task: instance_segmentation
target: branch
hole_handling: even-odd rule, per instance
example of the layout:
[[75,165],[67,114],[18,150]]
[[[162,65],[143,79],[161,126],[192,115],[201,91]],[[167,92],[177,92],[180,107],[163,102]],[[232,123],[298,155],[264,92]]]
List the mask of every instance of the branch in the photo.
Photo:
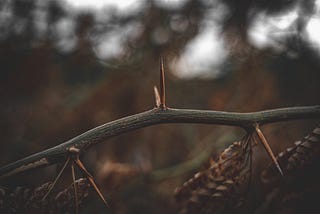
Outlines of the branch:
[[305,107],[295,107],[278,109],[249,113],[236,113],[219,111],[199,110],[178,109],[166,108],[167,109],[157,108],[110,122],[97,127],[86,132],[64,143],[32,155],[0,168],[0,178],[6,177],[35,168],[46,166],[64,161],[67,157],[68,152],[71,147],[74,147],[83,152],[91,146],[102,142],[111,137],[127,132],[141,128],[158,124],[171,123],[190,123],[213,124],[236,126],[246,129],[251,129],[257,124],[263,125],[264,124],[297,119],[320,119],[320,106],[307,106]]
[[4,178],[22,172],[35,168],[42,167],[61,162],[69,157],[69,151],[76,150],[82,152],[91,146],[104,141],[108,138],[133,130],[157,124],[170,123],[190,123],[213,124],[228,125],[241,127],[248,130],[254,130],[257,125],[261,125],[267,123],[296,119],[309,119],[320,118],[320,106],[295,107],[279,109],[250,113],[235,113],[219,111],[198,110],[178,109],[167,108],[166,104],[164,63],[162,57],[160,57],[160,95],[155,85],[154,89],[156,101],[156,108],[137,114],[116,120],[102,125],[88,131],[64,143],[27,157],[0,168],[0,178]]

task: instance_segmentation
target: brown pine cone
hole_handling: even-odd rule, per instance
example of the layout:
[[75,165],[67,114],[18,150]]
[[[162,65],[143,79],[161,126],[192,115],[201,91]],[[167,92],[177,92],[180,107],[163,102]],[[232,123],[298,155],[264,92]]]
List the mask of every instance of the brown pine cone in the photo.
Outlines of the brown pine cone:
[[182,207],[179,213],[213,213],[229,213],[233,210],[237,210],[237,213],[241,213],[239,209],[243,204],[243,194],[246,190],[248,185],[248,161],[250,153],[248,147],[248,143],[251,143],[247,135],[242,141],[234,143],[222,152],[219,156],[216,162],[211,163],[210,167],[203,171],[197,173],[180,187],[175,190],[175,196],[177,201],[181,203]]

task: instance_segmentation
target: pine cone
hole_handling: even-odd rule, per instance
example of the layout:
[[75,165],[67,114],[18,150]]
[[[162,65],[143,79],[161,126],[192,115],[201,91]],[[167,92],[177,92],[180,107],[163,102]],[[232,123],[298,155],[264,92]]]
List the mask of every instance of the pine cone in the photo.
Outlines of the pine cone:
[[[63,211],[72,211],[73,213],[74,203],[74,192],[72,184],[71,186],[70,186],[64,190],[58,193],[54,199],[53,203],[54,203],[56,210],[60,213]],[[78,203],[79,205],[83,203],[86,198],[87,198],[89,193],[90,185],[86,178],[83,178],[76,180],[77,188],[78,199]]]
[[[4,187],[0,187],[0,213],[53,213],[60,213],[73,212],[74,204],[74,194],[73,185],[71,185],[67,188],[58,193],[55,197],[47,197],[44,201],[42,199],[49,189],[53,182],[47,182],[33,189],[30,189],[22,187],[17,187],[13,190],[8,190],[10,189]],[[86,178],[81,178],[76,181],[79,204],[83,203],[84,199],[88,196],[90,185]]]
[[313,130],[313,132],[305,137],[301,141],[295,142],[295,147],[288,148],[283,152],[282,152],[276,157],[282,166],[285,176],[281,177],[277,171],[273,164],[268,166],[261,174],[261,180],[265,190],[265,198],[259,209],[259,213],[299,214],[300,213],[318,213],[319,211],[318,205],[320,201],[318,196],[320,191],[320,186],[319,184],[320,174],[317,169],[320,167],[320,128],[319,126]]
[[245,190],[247,186],[248,176],[249,174],[247,168],[248,158],[250,154],[248,150],[248,138],[246,137],[240,142],[235,142],[221,153],[216,162],[211,163],[209,168],[203,171],[197,173],[180,187],[175,190],[175,194],[176,200],[182,204],[182,208],[180,213],[213,213],[229,213],[236,209],[239,214],[239,209],[243,204],[243,199],[242,194]]
[[[312,132],[312,133],[304,137],[302,140],[295,142],[295,145],[286,149],[286,150],[282,152],[277,155],[277,159],[282,167],[283,171],[284,171],[285,177],[295,177],[297,178],[304,175],[311,170],[313,166],[320,163],[320,126],[317,126]],[[273,163],[268,166],[261,174],[261,179],[262,183],[270,185],[277,185],[282,179]]]

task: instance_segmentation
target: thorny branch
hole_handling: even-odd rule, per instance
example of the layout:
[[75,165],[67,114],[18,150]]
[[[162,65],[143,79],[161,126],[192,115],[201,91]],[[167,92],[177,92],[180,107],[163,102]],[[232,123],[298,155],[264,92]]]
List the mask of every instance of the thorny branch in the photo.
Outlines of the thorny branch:
[[190,123],[213,124],[235,126],[242,127],[248,131],[253,130],[257,127],[265,124],[296,119],[320,119],[320,106],[308,106],[284,108],[248,113],[244,113],[204,110],[181,109],[167,108],[165,102],[165,82],[163,60],[160,58],[160,95],[156,87],[154,88],[156,101],[156,107],[148,111],[126,117],[113,121],[107,123],[92,129],[65,142],[56,146],[29,156],[0,168],[0,178],[4,178],[22,172],[40,167],[48,166],[54,164],[65,161],[68,155],[70,148],[75,148],[82,152],[95,144],[103,142],[107,139],[133,130],[158,124],[171,123]]
[[74,147],[72,147],[68,149],[68,156],[66,160],[64,165],[60,171],[52,184],[42,199],[43,202],[48,196],[51,192],[55,186],[69,162],[71,162],[71,170],[73,185],[74,193],[75,209],[75,213],[78,214],[78,198],[76,178],[75,171],[75,165],[84,173],[87,179],[91,186],[95,191],[106,206],[108,207],[108,204],[95,182],[92,175],[89,173],[79,158],[79,154],[80,150]]

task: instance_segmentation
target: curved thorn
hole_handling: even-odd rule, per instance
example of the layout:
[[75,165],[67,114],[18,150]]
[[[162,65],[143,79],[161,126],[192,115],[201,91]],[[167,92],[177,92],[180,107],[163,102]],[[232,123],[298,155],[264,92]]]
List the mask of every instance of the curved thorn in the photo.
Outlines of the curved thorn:
[[256,124],[255,127],[256,132],[259,138],[268,154],[269,155],[276,166],[281,175],[284,176],[283,172],[278,161],[277,160],[268,143],[265,137],[259,127],[259,124]]
[[78,198],[77,189],[77,185],[76,181],[75,174],[74,162],[72,160],[71,166],[72,178],[74,193],[74,199],[75,205],[74,203],[75,209],[75,214],[78,214]]
[[100,198],[104,203],[106,206],[107,207],[109,208],[109,206],[103,195],[99,189],[94,181],[93,177],[87,170],[83,164],[78,157],[75,160],[75,162],[78,166],[85,174],[90,183]]
[[162,56],[160,56],[160,107],[164,109],[166,108],[165,99],[166,99],[165,94],[165,77],[164,68],[164,64]]
[[66,167],[70,160],[70,159],[69,155],[64,165],[60,171],[59,172],[54,181],[50,187],[48,191],[44,196],[42,199],[43,200],[45,200],[49,194],[50,194],[57,182],[61,176]]

